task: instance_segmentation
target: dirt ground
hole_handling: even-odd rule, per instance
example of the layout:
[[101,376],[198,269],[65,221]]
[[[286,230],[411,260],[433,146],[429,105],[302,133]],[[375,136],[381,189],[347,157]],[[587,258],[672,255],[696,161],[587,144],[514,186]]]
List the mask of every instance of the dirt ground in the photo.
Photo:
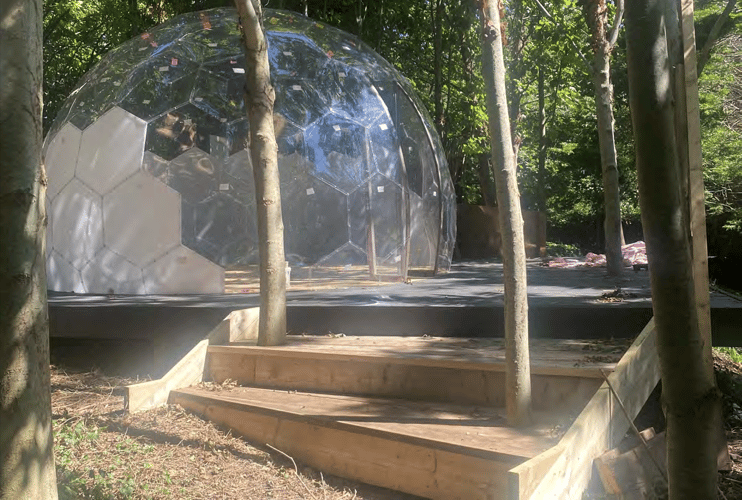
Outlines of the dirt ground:
[[[386,499],[415,500],[411,496],[322,474],[269,447],[257,447],[175,406],[168,406],[132,415],[124,415],[122,387],[135,380],[107,376],[100,372],[70,373],[52,366],[52,406],[55,435],[55,455],[61,500],[144,499],[267,499],[377,500]],[[721,354],[715,357],[718,381],[724,395],[724,413],[733,471],[719,473],[719,497],[726,500],[742,499],[742,365],[734,363],[728,356]]]

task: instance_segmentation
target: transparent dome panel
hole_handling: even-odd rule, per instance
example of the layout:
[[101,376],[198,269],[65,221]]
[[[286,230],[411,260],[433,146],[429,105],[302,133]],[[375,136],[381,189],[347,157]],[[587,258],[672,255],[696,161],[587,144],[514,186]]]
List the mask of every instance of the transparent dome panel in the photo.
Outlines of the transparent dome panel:
[[[258,254],[253,168],[250,156],[250,126],[244,101],[245,65],[235,9],[225,8],[181,15],[136,37],[110,52],[81,80],[52,125],[43,146],[49,179],[48,275],[51,289],[100,293],[222,293],[225,289],[225,270],[229,270],[228,292],[257,292]],[[354,36],[293,13],[265,10],[265,18],[272,75],[277,97],[274,112],[287,258],[295,274],[300,270],[319,279],[398,278],[406,274],[407,266],[429,268],[436,258],[440,269],[448,267],[455,237],[455,194],[434,126],[410,84],[391,65]]]
[[349,241],[348,228],[348,211],[347,196],[336,189],[318,180],[306,183],[293,180],[282,189],[283,213],[285,235],[286,259],[293,265],[294,263],[306,265],[314,264]]
[[360,125],[332,113],[318,120],[308,128],[305,134],[307,149],[307,158],[310,163],[313,174],[344,193],[348,193],[353,190],[368,178],[368,171],[366,159],[365,129]]

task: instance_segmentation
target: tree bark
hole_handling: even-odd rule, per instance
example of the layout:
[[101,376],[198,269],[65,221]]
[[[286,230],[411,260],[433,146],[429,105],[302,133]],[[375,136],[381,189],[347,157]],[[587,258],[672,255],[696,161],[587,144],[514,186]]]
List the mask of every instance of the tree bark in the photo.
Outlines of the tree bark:
[[273,111],[275,92],[270,80],[270,70],[267,52],[267,43],[262,24],[262,12],[259,0],[234,0],[239,14],[246,56],[246,103],[250,125],[251,141],[251,155],[256,194],[260,265],[260,311],[258,345],[278,345],[286,342],[286,283],[282,212]]
[[538,210],[545,213],[547,208],[545,179],[546,175],[545,169],[546,161],[547,146],[546,137],[546,127],[545,90],[545,77],[543,67],[539,66],[537,78],[538,78],[538,98],[539,120],[538,164],[537,171],[537,202]]
[[44,244],[46,219],[45,206],[46,180],[41,157],[42,129],[42,0],[8,0],[0,3],[0,18],[2,22],[2,42],[0,46],[0,181],[0,500],[33,499],[57,499],[56,473],[54,464],[50,390],[49,345]]
[[620,276],[623,269],[623,262],[621,250],[622,236],[620,205],[620,194],[614,131],[615,127],[613,111],[613,88],[610,78],[610,57],[613,46],[606,31],[607,13],[606,0],[588,0],[585,4],[586,18],[591,34],[591,43],[593,50],[592,74],[595,93],[596,109],[604,198],[605,220],[604,218],[605,247],[608,275]]
[[657,330],[657,344],[663,388],[663,401],[667,422],[667,445],[670,500],[716,498],[717,481],[716,460],[718,427],[721,423],[720,396],[715,383],[713,368],[706,361],[710,356],[711,345],[703,340],[699,325],[688,224],[683,214],[683,198],[675,132],[672,88],[663,11],[665,3],[660,0],[628,0],[626,17],[630,102],[636,149],[641,213],[648,254],[654,314]]
[[485,206],[493,207],[497,205],[495,183],[491,176],[492,171],[490,167],[490,155],[486,153],[480,153],[478,159],[478,176],[480,184],[480,190]]
[[528,314],[525,252],[523,222],[516,173],[515,157],[511,138],[507,99],[505,88],[505,72],[498,6],[496,0],[487,0],[482,3],[483,67],[492,151],[492,162],[495,178],[502,246],[505,306],[506,366],[506,408],[510,425],[520,426],[527,425],[531,420],[531,393],[528,339]]

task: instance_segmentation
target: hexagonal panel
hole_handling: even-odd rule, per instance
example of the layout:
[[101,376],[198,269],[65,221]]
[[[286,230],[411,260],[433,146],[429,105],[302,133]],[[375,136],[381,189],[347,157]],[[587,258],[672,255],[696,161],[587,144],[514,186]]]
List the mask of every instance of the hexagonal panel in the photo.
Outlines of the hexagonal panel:
[[204,64],[198,72],[195,83],[192,102],[198,107],[219,118],[224,118],[230,122],[246,116],[246,110],[243,96],[244,92],[245,80],[243,73],[235,73],[233,68],[244,68],[244,65],[230,64],[231,61],[238,61],[233,58],[228,58],[223,62],[211,62]]
[[77,164],[76,175],[87,184],[101,194],[107,193],[122,181],[141,168],[146,126],[145,122],[120,108],[115,107],[110,110],[84,131],[81,139],[79,156]]
[[44,160],[48,178],[47,191],[47,196],[53,198],[74,176],[79,151],[82,132],[69,122],[67,122],[54,137],[50,143],[46,152]]
[[229,195],[225,192],[220,192],[197,204],[182,203],[182,244],[221,266],[239,264],[256,263],[258,259],[257,230],[254,209],[250,210],[240,200]]
[[134,69],[131,74],[131,81],[137,82],[122,100],[120,106],[145,120],[149,120],[168,110],[174,106],[188,101],[192,93],[199,65],[190,59],[188,52],[179,47],[175,48],[171,46],[167,50],[159,51]]
[[274,32],[270,38],[268,49],[272,77],[295,77],[299,75],[308,79],[314,79],[329,60],[327,55],[307,37],[295,32]]
[[123,257],[105,247],[81,270],[82,280],[87,293],[106,294],[142,294],[146,292],[141,268],[135,266]]
[[175,246],[179,244],[181,239],[180,226],[181,219],[180,210],[181,200],[179,194],[144,172],[138,172],[108,194],[103,199],[103,214],[105,226],[105,242],[110,248],[130,261],[136,266],[143,267]]
[[57,251],[52,251],[47,261],[47,285],[48,289],[61,292],[86,293],[80,274],[80,271],[74,267],[61,255]]
[[62,255],[66,260],[79,269],[87,263],[103,245],[103,215],[101,205],[101,197],[77,179],[73,179],[62,190],[53,201],[51,208],[51,215],[52,223],[57,230],[52,233],[53,249]]
[[147,293],[156,294],[224,293],[224,270],[220,267],[189,249],[182,246],[178,246],[148,266],[143,269]]
[[307,264],[313,264],[331,253],[336,249],[349,241],[348,214],[347,197],[339,191],[316,179],[308,184],[293,180],[282,189],[282,204],[286,246],[287,260]]
[[191,203],[198,203],[209,197],[220,188],[218,183],[222,169],[222,165],[209,155],[197,148],[192,148],[170,161],[167,170],[166,184],[181,194],[182,198]]
[[332,113],[323,117],[308,128],[305,134],[305,138],[307,149],[307,158],[312,164],[312,173],[343,192],[348,193],[352,191],[369,177],[366,161],[365,129],[361,126]]
[[388,117],[382,117],[369,127],[367,133],[367,139],[370,152],[372,168],[400,186],[403,184],[403,172],[399,152],[398,142],[392,125]]
[[153,120],[149,125],[147,129],[146,150],[151,152],[166,160],[171,160],[191,148],[196,147],[207,153],[211,153],[211,136],[226,137],[228,126],[226,120],[223,122],[218,118],[191,104],[185,104]]
[[356,122],[364,126],[369,126],[382,116],[388,113],[384,102],[376,89],[361,70],[340,63],[334,62],[324,68],[318,78],[322,82],[320,87],[328,98],[332,112],[345,118]]
[[319,82],[294,78],[280,78],[275,81],[276,98],[274,112],[286,118],[287,121],[294,124],[300,128],[304,128],[326,113],[328,105],[325,95],[319,88]]

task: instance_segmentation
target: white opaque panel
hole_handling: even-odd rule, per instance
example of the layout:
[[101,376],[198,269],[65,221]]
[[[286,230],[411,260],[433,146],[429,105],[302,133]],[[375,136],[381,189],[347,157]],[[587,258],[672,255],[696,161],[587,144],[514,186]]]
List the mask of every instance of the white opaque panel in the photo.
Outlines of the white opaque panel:
[[137,267],[120,255],[105,247],[82,269],[81,274],[84,286],[88,293],[105,294],[146,294],[141,267]]
[[103,222],[101,202],[101,197],[77,179],[73,179],[62,190],[53,201],[51,209],[51,217],[53,226],[58,229],[52,235],[53,249],[58,252],[79,270],[103,247]]
[[180,224],[181,214],[180,210],[181,202],[180,195],[145,172],[138,172],[103,197],[103,212],[105,224],[105,244],[137,266],[143,267],[175,246],[179,244],[181,239]]
[[44,158],[44,162],[47,174],[48,181],[47,188],[47,196],[52,198],[56,196],[63,187],[74,177],[82,133],[82,132],[70,123],[66,123],[60,130],[49,145]]
[[153,294],[224,293],[224,269],[189,249],[180,245],[157,260],[150,265],[144,268],[144,277],[147,293]]
[[48,289],[63,292],[86,293],[79,270],[74,267],[61,255],[57,251],[52,251],[47,261],[47,283]]
[[76,175],[100,194],[105,194],[125,179],[140,169],[142,164],[146,130],[146,122],[118,107],[113,107],[85,130],[82,135]]

